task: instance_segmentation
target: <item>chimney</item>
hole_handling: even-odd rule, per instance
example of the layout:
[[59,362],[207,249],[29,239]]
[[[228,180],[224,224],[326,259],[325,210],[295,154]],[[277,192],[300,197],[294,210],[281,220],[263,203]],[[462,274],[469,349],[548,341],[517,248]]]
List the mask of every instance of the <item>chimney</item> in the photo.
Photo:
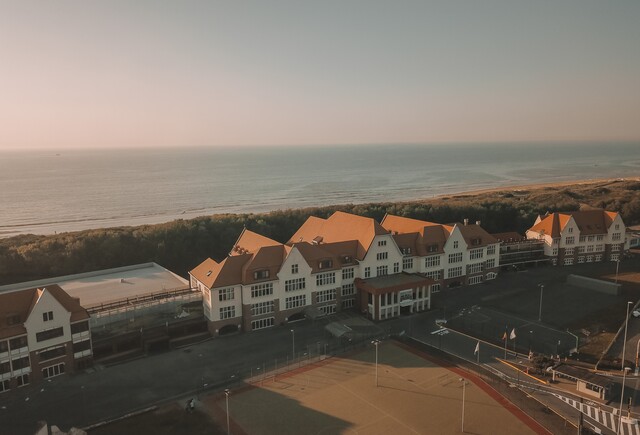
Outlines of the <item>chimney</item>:
[[465,218],[463,221],[464,225],[467,226],[469,221],[469,219]]

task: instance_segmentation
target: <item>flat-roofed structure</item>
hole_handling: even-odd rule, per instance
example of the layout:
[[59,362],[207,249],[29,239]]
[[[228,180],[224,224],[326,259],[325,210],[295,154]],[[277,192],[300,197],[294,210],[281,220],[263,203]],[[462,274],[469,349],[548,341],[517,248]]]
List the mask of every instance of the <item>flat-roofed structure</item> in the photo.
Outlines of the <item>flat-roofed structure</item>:
[[418,275],[403,272],[398,274],[389,275],[366,279],[356,278],[355,283],[360,299],[360,307],[363,313],[367,313],[374,320],[382,320],[399,316],[403,314],[410,314],[416,311],[428,310],[431,306],[431,294],[428,288],[434,283],[433,279]]
[[[157,342],[168,343],[172,335],[172,331],[178,323],[183,332],[188,332],[193,326],[188,322],[204,324],[201,293],[190,288],[188,281],[155,263],[145,263],[135,265],[51,278],[9,285],[0,287],[0,295],[25,289],[59,285],[69,296],[78,300],[80,304],[90,315],[90,326],[92,333],[94,353],[96,358],[113,353],[149,346]],[[199,325],[196,330],[202,329]]]

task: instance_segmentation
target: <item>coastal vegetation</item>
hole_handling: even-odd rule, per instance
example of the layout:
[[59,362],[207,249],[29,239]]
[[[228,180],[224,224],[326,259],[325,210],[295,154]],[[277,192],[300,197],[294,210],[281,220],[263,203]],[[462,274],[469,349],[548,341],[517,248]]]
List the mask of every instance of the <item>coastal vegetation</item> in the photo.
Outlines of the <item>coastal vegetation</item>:
[[276,211],[262,214],[223,214],[169,222],[163,224],[90,230],[43,236],[35,235],[22,235],[0,240],[0,285],[153,261],[183,276],[208,256],[218,261],[224,259],[244,227],[281,242],[286,242],[300,225],[310,216],[328,217],[336,209],[381,220],[386,213],[441,223],[461,222],[465,219],[480,221],[483,228],[492,233],[511,231],[522,233],[531,226],[538,215],[556,211],[571,211],[587,207],[595,207],[620,212],[627,226],[640,223],[640,180],[609,180],[566,185],[533,186],[516,190],[507,188],[473,193],[444,196],[427,200],[345,205]]

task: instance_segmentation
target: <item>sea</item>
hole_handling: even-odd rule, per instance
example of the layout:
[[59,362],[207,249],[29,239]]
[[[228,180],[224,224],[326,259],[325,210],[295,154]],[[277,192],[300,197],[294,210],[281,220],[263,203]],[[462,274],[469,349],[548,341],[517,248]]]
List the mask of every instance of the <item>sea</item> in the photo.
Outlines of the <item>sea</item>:
[[256,213],[284,209],[353,203],[390,202],[432,198],[439,195],[500,187],[606,178],[636,178],[640,176],[640,142],[590,143],[513,143],[421,144],[317,146],[207,147],[144,149],[91,149],[0,151],[0,238],[28,233],[49,234],[95,228],[158,223],[221,213]]

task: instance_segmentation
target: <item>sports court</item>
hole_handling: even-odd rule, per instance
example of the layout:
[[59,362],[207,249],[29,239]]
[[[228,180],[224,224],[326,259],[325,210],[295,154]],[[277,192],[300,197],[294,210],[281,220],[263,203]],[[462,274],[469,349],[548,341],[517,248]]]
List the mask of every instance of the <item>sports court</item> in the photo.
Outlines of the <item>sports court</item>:
[[[524,434],[549,433],[475,377],[455,367],[442,367],[402,344],[386,341],[378,346],[378,388],[376,384],[375,346],[371,345],[367,348],[343,358],[331,358],[312,366],[262,381],[254,385],[230,392],[229,401],[230,426],[232,434],[389,434],[453,434],[462,432],[462,412],[464,392],[464,432],[478,434]],[[226,397],[222,394],[205,401],[212,411],[219,425],[226,429]]]

